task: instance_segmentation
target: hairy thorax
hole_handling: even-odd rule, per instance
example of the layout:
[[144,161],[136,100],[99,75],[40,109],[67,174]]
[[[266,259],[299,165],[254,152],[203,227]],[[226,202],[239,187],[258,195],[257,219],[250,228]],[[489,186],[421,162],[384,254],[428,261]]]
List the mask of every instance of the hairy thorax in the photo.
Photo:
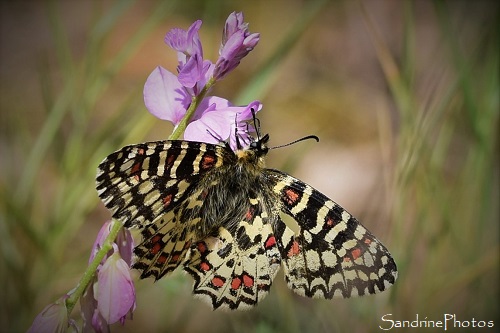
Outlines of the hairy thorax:
[[[200,184],[199,192],[203,199],[197,214],[201,221],[198,225],[202,227],[197,232],[199,237],[202,238],[217,234],[219,227],[223,227],[232,232],[243,219],[249,210],[251,200],[259,200],[262,196],[262,191],[269,191],[263,178],[262,169],[264,164],[262,157],[257,156],[253,151],[236,151],[234,162],[213,170],[206,174]],[[263,209],[268,210],[267,204],[263,203]]]

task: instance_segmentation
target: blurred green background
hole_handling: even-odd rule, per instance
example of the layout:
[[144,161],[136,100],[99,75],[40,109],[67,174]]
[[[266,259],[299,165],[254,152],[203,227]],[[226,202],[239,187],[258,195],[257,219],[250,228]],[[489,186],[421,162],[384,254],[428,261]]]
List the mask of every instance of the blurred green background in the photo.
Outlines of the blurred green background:
[[[320,143],[307,142],[270,152],[267,165],[290,173],[317,188],[357,216],[392,252],[401,271],[396,286],[383,294],[355,299],[326,301],[301,298],[287,289],[282,274],[278,275],[269,296],[253,310],[241,312],[213,312],[209,306],[191,297],[191,278],[178,271],[154,284],[152,280],[137,281],[137,307],[133,321],[111,327],[116,332],[380,332],[381,316],[391,313],[396,320],[443,319],[444,314],[456,314],[457,320],[496,320],[494,331],[499,325],[499,175],[498,171],[499,55],[499,6],[497,1],[297,1],[37,1],[1,2],[0,79],[0,331],[24,332],[42,309],[74,287],[86,267],[89,252],[99,228],[110,215],[101,204],[94,189],[95,168],[104,157],[125,144],[164,139],[172,132],[171,124],[157,120],[146,111],[142,98],[143,83],[158,64],[175,72],[176,54],[163,43],[164,34],[173,27],[187,28],[196,19],[204,20],[200,33],[206,58],[216,61],[223,23],[231,11],[243,11],[251,32],[261,32],[261,42],[231,75],[217,84],[212,93],[242,105],[258,98],[265,105],[260,115],[263,131],[271,133],[271,145],[282,144],[311,133],[320,136]],[[447,331],[470,332],[475,329],[452,329]],[[444,329],[421,329],[427,333]]]

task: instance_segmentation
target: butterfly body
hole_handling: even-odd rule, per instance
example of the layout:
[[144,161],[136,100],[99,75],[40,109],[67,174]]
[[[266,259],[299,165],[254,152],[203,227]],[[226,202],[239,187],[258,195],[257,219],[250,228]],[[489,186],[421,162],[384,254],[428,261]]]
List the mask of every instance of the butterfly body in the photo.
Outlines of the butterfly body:
[[[143,240],[135,249],[137,259],[134,267],[142,271],[141,277],[153,276],[158,279],[181,266],[195,279],[194,293],[209,301],[214,308],[240,309],[253,306],[266,296],[277,272],[283,266],[287,283],[292,290],[303,296],[326,298],[373,294],[384,290],[394,283],[398,273],[394,261],[384,246],[353,217],[337,204],[310,186],[283,172],[265,168],[264,163],[269,135],[250,144],[248,148],[233,152],[228,146],[186,141],[160,141],[127,146],[107,157],[100,165],[97,177],[97,189],[100,197],[116,219],[122,221],[126,227],[139,227]],[[281,220],[281,214],[288,214],[297,221],[300,230],[297,235]]]

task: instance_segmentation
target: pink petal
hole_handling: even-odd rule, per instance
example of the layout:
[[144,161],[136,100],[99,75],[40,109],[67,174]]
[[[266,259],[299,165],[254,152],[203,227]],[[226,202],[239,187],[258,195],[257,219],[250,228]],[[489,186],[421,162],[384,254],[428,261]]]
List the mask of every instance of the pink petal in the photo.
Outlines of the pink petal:
[[62,333],[67,331],[69,325],[68,320],[68,315],[67,310],[65,305],[66,295],[57,301],[51,304],[44,308],[40,314],[34,319],[32,326],[28,329],[27,333],[56,333],[60,332]]
[[110,230],[111,220],[107,220],[103,225],[100,230],[92,247],[91,254],[89,260],[89,265],[92,260],[93,260],[95,256],[102,246],[102,245],[109,234]]
[[159,66],[150,74],[145,84],[143,93],[144,95],[144,102],[149,112],[160,119],[171,121],[175,126],[179,123],[185,113],[188,106],[191,100],[189,95],[178,80],[176,76],[167,70]]
[[133,238],[130,231],[126,228],[122,228],[122,229],[117,236],[115,242],[118,246],[119,253],[122,258],[127,264],[130,268],[132,264],[133,251],[135,246],[134,243]]
[[97,295],[98,309],[108,324],[112,324],[116,322],[126,315],[129,311],[135,307],[135,289],[130,274],[129,267],[116,251],[104,264],[98,274],[98,290]]
[[80,299],[80,309],[83,320],[83,325],[84,333],[91,330],[93,325],[93,318],[94,314],[97,310],[97,302],[94,297],[94,288],[97,283],[97,277],[94,277],[93,281],[89,284],[84,293]]
[[97,333],[109,333],[110,329],[109,325],[104,318],[100,312],[96,309],[94,309],[91,322],[93,330]]
[[175,50],[182,53],[186,52],[192,54],[193,50],[193,46],[195,49],[200,45],[199,41],[198,32],[202,24],[202,20],[197,20],[189,27],[187,31],[183,29],[178,28],[174,28],[167,33],[164,40],[166,44]]
[[208,96],[203,99],[200,103],[192,120],[196,120],[201,118],[205,113],[210,112],[216,110],[224,110],[227,108],[232,106],[232,104],[229,100],[216,96]]
[[185,130],[184,137],[185,140],[203,142],[216,144],[227,139],[228,138],[231,127],[226,113],[216,110],[204,114],[203,117],[190,123]]
[[178,78],[179,83],[183,86],[188,88],[192,88],[203,76],[203,59],[199,57],[200,56],[196,54],[189,58],[189,59],[186,63],[181,69],[179,73]]

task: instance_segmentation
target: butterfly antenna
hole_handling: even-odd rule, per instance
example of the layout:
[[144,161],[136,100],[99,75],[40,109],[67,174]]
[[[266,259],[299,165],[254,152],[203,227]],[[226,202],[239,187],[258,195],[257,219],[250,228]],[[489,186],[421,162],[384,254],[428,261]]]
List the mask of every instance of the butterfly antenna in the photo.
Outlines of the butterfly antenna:
[[215,139],[220,143],[224,142],[221,137],[210,129],[206,129],[207,133]]
[[235,116],[235,133],[236,146],[239,151],[243,147],[240,141],[240,136],[238,132],[237,119],[237,113]]
[[254,108],[251,108],[251,111],[253,120],[256,133],[257,137],[257,141],[260,141],[261,138],[260,133],[260,120],[256,117],[256,113]]
[[303,141],[307,140],[312,139],[316,140],[316,142],[319,142],[319,137],[318,137],[315,135],[308,135],[310,136],[303,137],[301,138],[286,144],[281,145],[273,147],[268,148],[270,149],[274,149],[286,147],[297,143]]

